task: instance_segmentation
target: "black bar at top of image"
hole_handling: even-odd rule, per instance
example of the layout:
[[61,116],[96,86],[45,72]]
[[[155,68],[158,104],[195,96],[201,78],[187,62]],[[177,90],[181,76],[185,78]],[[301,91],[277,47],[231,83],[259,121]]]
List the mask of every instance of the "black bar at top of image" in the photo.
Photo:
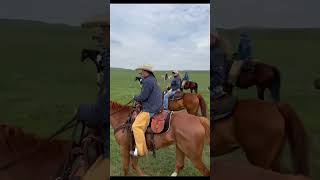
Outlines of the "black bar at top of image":
[[178,4],[176,3],[185,4],[209,4],[210,2],[210,0],[110,0],[110,3],[117,4],[137,4],[141,3],[142,4],[162,4],[160,3],[169,4]]
[[164,177],[158,176],[112,176],[111,175],[110,180],[120,180],[124,179],[131,180],[151,180],[149,179],[156,180],[210,180],[210,177],[208,176],[182,176],[172,177],[168,176]]

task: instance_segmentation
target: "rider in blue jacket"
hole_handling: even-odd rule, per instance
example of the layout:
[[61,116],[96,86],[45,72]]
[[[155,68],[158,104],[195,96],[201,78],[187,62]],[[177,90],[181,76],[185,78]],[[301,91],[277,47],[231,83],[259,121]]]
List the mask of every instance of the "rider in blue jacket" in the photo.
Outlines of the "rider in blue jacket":
[[165,110],[169,110],[168,109],[169,98],[173,95],[178,91],[180,91],[181,85],[181,80],[179,74],[180,73],[176,70],[175,70],[172,72],[174,76],[174,78],[171,83],[171,88],[164,96],[164,100],[162,101],[164,101],[163,105]]
[[250,60],[252,56],[252,48],[251,41],[247,33],[244,32],[240,34],[240,41],[238,47],[238,52],[240,60]]

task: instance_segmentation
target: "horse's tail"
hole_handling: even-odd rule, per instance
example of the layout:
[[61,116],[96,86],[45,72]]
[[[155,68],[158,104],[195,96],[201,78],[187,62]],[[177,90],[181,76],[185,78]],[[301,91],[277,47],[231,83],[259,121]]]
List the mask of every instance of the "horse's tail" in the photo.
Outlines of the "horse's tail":
[[280,101],[280,95],[281,79],[280,72],[276,67],[272,67],[273,72],[274,74],[274,78],[272,82],[271,92],[272,96],[276,102]]
[[205,130],[205,136],[207,145],[208,144],[210,144],[210,127],[209,120],[205,117],[200,117],[200,121]]
[[195,81],[195,92],[198,93],[198,85]]
[[295,170],[297,174],[302,174],[306,176],[309,176],[309,150],[307,138],[307,133],[306,133],[302,122],[299,118],[297,114],[292,107],[288,104],[279,103],[278,108],[285,120],[285,131],[288,138],[289,144],[291,148],[291,152],[292,160],[293,161]]
[[207,106],[205,101],[202,95],[198,94],[197,95],[197,96],[199,100],[201,110],[202,116],[207,117]]

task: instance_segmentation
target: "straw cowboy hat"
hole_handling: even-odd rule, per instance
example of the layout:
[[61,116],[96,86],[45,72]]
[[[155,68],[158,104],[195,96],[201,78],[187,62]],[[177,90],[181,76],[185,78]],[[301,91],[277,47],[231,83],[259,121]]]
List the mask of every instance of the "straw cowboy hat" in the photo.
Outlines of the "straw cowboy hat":
[[136,69],[137,70],[144,70],[149,72],[154,73],[153,68],[150,64],[145,64]]

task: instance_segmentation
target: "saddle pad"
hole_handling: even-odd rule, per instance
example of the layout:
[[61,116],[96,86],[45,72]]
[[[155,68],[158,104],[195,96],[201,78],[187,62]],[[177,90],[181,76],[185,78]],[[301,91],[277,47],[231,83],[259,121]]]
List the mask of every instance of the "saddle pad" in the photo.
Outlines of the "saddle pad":
[[237,103],[237,98],[233,96],[224,96],[215,100],[214,99],[213,114],[213,120],[217,120],[225,118],[230,115],[231,115]]
[[170,113],[167,111],[161,111],[161,112],[157,114],[154,116],[153,117],[151,121],[151,128],[152,132],[157,134],[161,133],[165,131],[169,128],[169,126],[168,124],[171,118],[171,116],[172,110]]

